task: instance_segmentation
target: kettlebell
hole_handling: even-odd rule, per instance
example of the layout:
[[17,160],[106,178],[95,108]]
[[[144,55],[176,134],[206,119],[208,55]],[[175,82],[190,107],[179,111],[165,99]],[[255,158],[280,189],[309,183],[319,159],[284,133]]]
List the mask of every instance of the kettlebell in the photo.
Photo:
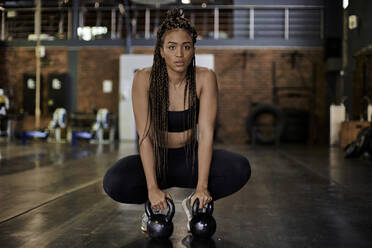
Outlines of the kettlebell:
[[206,208],[206,212],[202,212],[202,211],[199,207],[199,199],[197,198],[194,202],[192,209],[192,219],[190,222],[190,226],[191,232],[196,238],[207,239],[211,238],[215,232],[216,230],[216,222],[212,215],[214,207],[213,202],[214,201],[212,201],[208,203]]
[[149,219],[147,225],[147,231],[150,237],[153,238],[159,239],[168,238],[172,235],[174,229],[172,220],[175,212],[175,207],[173,201],[170,199],[166,198],[167,203],[168,207],[168,211],[167,215],[161,214],[154,214],[152,210],[150,201],[147,201],[145,205],[145,212]]

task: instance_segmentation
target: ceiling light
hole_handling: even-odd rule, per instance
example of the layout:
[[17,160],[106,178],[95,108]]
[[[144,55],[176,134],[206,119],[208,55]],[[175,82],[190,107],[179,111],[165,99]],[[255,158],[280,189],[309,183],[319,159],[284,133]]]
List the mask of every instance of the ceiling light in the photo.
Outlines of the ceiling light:
[[190,4],[191,2],[191,0],[182,0],[182,4]]
[[343,0],[343,8],[346,9],[347,8],[349,4],[349,0]]

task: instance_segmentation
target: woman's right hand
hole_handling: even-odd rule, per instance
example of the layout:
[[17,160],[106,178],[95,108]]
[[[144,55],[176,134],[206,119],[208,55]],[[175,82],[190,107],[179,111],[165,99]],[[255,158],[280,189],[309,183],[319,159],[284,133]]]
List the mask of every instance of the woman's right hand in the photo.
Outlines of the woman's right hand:
[[168,207],[166,200],[166,198],[172,199],[171,195],[167,192],[165,192],[159,189],[160,188],[156,188],[148,191],[148,194],[149,200],[151,203],[152,208],[156,210],[166,210]]

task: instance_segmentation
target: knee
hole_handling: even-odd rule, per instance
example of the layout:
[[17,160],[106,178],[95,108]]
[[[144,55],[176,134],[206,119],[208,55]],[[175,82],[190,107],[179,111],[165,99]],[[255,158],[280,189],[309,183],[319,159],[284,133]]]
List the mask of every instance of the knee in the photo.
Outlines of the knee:
[[235,164],[237,172],[239,173],[241,182],[244,184],[250,179],[251,175],[251,167],[248,159],[245,157],[241,155],[240,155],[238,160],[237,160]]
[[[247,183],[250,178],[251,174],[251,169],[250,164],[247,158],[239,154],[235,153],[229,153],[228,161],[226,161],[226,166],[223,166],[224,169],[222,170],[223,174],[217,175],[213,178],[213,180],[210,185],[210,190],[213,195],[213,199],[216,200],[225,197],[234,193],[241,189]],[[217,174],[222,173],[219,171]]]
[[121,203],[132,204],[138,204],[142,203],[146,200],[143,198],[143,194],[141,194],[143,190],[141,187],[136,186],[133,182],[129,177],[118,172],[113,165],[105,174],[103,180],[103,188],[106,194],[111,198],[116,201]]
[[109,197],[118,202],[122,203],[131,204],[138,203],[142,203],[142,201],[138,201],[133,189],[130,189],[128,184],[124,183],[125,180],[119,175],[113,173],[112,174],[110,170],[108,170],[105,175],[103,181],[103,188],[105,192]]
[[120,183],[121,181],[119,177],[120,176],[115,173],[114,174],[112,168],[110,168],[105,174],[103,180],[103,188],[106,194],[113,199],[117,201],[119,201],[116,196],[117,196],[120,188]]

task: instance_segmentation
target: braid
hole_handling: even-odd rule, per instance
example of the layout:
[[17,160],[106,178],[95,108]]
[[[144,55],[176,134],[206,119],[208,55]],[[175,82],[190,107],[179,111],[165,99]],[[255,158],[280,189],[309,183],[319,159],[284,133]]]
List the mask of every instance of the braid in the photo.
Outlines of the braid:
[[[169,97],[169,80],[165,61],[162,57],[160,51],[163,45],[165,34],[173,30],[181,29],[187,32],[192,39],[193,45],[196,43],[197,34],[195,29],[187,19],[183,17],[183,12],[177,8],[167,11],[158,29],[153,62],[150,78],[149,99],[150,122],[145,137],[150,133],[153,142],[155,167],[158,181],[165,182],[165,178],[167,161],[168,151],[167,147],[168,135],[168,119]],[[184,108],[186,105],[186,96],[188,91],[188,99],[189,107],[193,110],[187,121],[192,130],[192,156],[193,160],[192,164],[194,169],[195,156],[196,134],[196,93],[195,70],[195,56],[187,69],[186,80],[186,84],[184,94]],[[187,148],[187,154],[191,151]]]
[[187,161],[191,152],[192,158],[192,174],[194,174],[195,155],[196,137],[196,130],[197,114],[196,107],[197,109],[196,103],[197,93],[196,95],[195,64],[195,57],[194,57],[191,62],[188,68],[187,73],[187,77],[184,96],[185,96],[184,99],[186,99],[186,93],[187,87],[189,92],[188,102],[193,104],[189,104],[190,107],[192,111],[193,115],[189,115],[189,119],[187,120],[190,128],[191,127],[192,127],[191,136],[192,137],[191,142],[191,150],[190,152],[189,146],[187,146],[186,151],[187,156],[186,157]]

